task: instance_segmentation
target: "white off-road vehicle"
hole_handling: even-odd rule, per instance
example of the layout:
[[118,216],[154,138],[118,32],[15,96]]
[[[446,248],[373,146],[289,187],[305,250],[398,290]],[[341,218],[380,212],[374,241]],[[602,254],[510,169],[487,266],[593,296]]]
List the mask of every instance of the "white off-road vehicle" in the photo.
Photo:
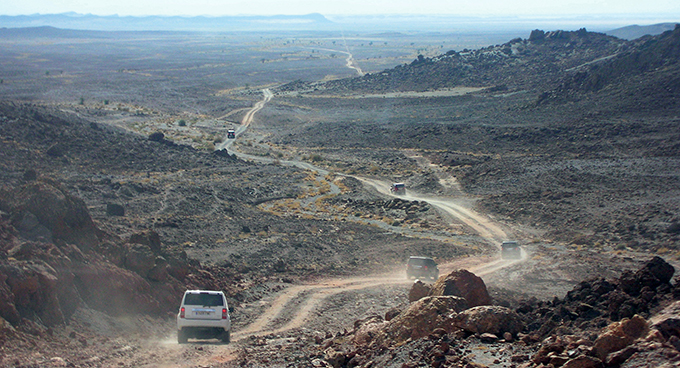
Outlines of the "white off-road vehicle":
[[200,290],[187,290],[183,297],[177,317],[178,343],[186,343],[189,338],[195,338],[204,339],[217,338],[226,343],[230,342],[230,336],[231,324],[228,305],[224,293],[220,291]]

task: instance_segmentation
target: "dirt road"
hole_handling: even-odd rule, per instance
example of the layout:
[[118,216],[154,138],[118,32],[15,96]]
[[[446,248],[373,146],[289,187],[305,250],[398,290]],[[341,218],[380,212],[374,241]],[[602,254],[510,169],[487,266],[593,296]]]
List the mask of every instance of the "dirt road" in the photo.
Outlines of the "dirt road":
[[[307,284],[293,285],[264,301],[257,318],[245,326],[235,329],[232,335],[232,344],[224,345],[208,343],[208,351],[202,349],[200,364],[208,364],[216,362],[225,362],[235,359],[242,343],[258,336],[271,336],[295,329],[312,326],[317,328],[324,323],[323,318],[316,311],[331,299],[343,293],[368,293],[372,290],[380,290],[390,287],[396,287],[406,293],[411,282],[405,278],[404,269],[399,269],[387,274],[339,279],[330,279]],[[476,213],[471,207],[472,201],[463,195],[452,197],[434,197],[408,190],[407,194],[398,197],[408,200],[428,202],[453,222],[464,224],[481,238],[486,239],[490,246],[494,246],[508,238],[502,226],[486,216]],[[464,267],[482,276],[512,265],[521,261],[504,261],[496,257],[476,258],[471,257],[440,265],[441,273],[446,274],[452,270]],[[174,362],[183,361],[178,356],[184,356],[196,348],[194,343],[178,346],[171,338],[159,346],[168,350],[164,355]],[[246,130],[256,113],[274,96],[269,90],[263,90],[264,98],[253,106],[245,115],[237,131],[237,135]],[[382,180],[354,176],[359,180],[385,195],[392,195],[389,190],[390,183]],[[278,161],[283,165],[295,166],[325,175],[327,171],[304,162],[294,161]],[[273,159],[229,151],[243,159],[269,163]],[[362,311],[350,310],[353,305],[344,305],[347,316],[355,316]],[[234,139],[223,142],[218,149],[228,149]],[[169,366],[184,367],[197,363],[186,361],[186,365],[182,363],[175,363]],[[343,322],[348,326],[354,321],[348,320]],[[154,363],[146,367],[161,366]],[[452,181],[443,180],[444,184]]]
[[[240,134],[245,131],[252,122],[255,115],[258,112],[273,98],[273,93],[268,89],[262,90],[264,96],[262,100],[255,103],[255,104],[252,108],[248,110],[244,117],[242,119],[241,124],[235,131],[236,137]],[[216,150],[221,150],[228,149],[233,143],[235,139],[230,139],[225,135],[222,142],[216,146]]]

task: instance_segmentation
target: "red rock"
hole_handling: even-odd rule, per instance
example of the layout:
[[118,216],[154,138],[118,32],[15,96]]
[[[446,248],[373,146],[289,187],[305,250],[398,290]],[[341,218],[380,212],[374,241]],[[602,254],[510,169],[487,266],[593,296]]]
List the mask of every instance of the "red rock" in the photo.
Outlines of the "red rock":
[[440,277],[433,285],[430,294],[432,296],[457,296],[465,298],[469,307],[473,307],[491,304],[492,300],[482,279],[467,270],[457,270],[444,277]]
[[92,249],[99,241],[97,230],[83,200],[71,195],[58,183],[49,179],[42,179],[28,183],[13,191],[10,203],[13,212],[18,213],[28,212],[36,216],[40,223],[52,232],[54,238],[68,243],[75,243],[82,249]]
[[408,298],[411,303],[416,301],[429,295],[431,288],[420,280],[416,280],[413,284],[409,292]]
[[609,354],[620,350],[630,345],[637,339],[647,335],[649,328],[645,319],[637,315],[632,318],[613,323],[606,327],[602,334],[596,340],[593,347],[593,352],[600,360],[604,361]]
[[458,312],[464,310],[467,306],[463,298],[452,296],[442,296],[434,297],[430,296],[419,300],[411,304],[408,309],[390,321],[378,326],[378,331],[373,331],[376,339],[376,343],[381,343],[387,340],[396,343],[404,342],[409,339],[417,339],[428,336],[438,329],[442,329],[448,333],[457,329],[452,323],[453,318]]

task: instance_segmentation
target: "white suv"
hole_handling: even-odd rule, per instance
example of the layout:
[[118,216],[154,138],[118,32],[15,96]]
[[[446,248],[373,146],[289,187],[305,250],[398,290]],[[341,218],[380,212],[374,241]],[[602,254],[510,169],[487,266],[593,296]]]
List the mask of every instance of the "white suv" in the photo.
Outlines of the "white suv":
[[228,305],[224,293],[220,291],[198,290],[187,290],[183,297],[177,319],[178,339],[178,343],[186,343],[190,337],[203,339],[218,338],[226,343],[230,342],[230,336],[231,324]]

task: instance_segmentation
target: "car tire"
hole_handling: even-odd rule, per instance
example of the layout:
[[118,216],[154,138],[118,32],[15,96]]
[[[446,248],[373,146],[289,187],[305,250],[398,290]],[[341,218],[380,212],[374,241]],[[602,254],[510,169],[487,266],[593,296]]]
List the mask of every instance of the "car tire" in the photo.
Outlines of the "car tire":
[[178,342],[179,344],[183,344],[188,342],[188,337],[187,333],[183,330],[178,330]]
[[221,341],[224,343],[230,343],[230,331],[226,331],[222,333],[221,337]]

